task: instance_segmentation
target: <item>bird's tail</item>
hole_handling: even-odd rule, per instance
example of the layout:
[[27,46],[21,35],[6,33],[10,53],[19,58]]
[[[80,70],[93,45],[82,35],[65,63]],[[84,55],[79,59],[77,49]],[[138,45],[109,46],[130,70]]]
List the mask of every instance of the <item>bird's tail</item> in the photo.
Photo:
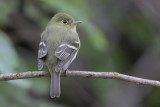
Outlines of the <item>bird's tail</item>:
[[50,94],[51,98],[53,98],[58,97],[56,98],[60,97],[61,90],[60,89],[60,72],[50,71],[51,79],[51,83]]

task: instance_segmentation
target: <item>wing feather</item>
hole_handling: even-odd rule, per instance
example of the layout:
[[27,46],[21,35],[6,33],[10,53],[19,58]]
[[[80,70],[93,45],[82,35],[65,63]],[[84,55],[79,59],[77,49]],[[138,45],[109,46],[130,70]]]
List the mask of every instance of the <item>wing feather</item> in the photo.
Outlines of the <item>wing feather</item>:
[[72,62],[76,56],[78,51],[80,47],[80,42],[75,41],[71,43],[61,43],[58,48],[57,48],[55,52],[55,56],[60,60],[58,63],[55,68],[55,71],[58,72],[63,68],[63,70],[69,69],[68,68],[69,66]]
[[43,59],[47,54],[48,48],[46,40],[45,42],[41,37],[41,40],[39,44],[38,57],[38,70],[41,70],[43,67],[44,63]]
[[41,39],[40,43],[39,44],[38,58],[42,58],[46,56],[48,48],[47,45],[46,41],[45,41]]

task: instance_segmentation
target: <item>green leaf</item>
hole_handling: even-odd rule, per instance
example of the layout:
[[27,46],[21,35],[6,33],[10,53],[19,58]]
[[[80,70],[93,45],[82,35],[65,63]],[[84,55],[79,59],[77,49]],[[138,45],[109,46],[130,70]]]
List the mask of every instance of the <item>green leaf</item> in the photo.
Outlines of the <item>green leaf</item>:
[[19,62],[18,57],[12,45],[10,40],[6,34],[4,32],[0,31],[0,72],[3,73],[11,73],[15,70],[14,69],[19,66]]
[[16,5],[15,6],[16,2],[17,1],[4,0],[0,0],[0,25],[4,24],[7,20],[8,14],[13,11]]
[[[0,54],[0,73],[13,73],[14,71],[17,72],[19,71],[15,71],[15,69],[20,67],[20,62],[16,52],[13,47],[11,42],[7,35],[8,34],[3,33],[5,32],[0,31],[0,51],[1,49]],[[20,87],[27,88],[31,87],[31,82],[27,80],[16,80],[12,81],[7,81],[12,84]]]

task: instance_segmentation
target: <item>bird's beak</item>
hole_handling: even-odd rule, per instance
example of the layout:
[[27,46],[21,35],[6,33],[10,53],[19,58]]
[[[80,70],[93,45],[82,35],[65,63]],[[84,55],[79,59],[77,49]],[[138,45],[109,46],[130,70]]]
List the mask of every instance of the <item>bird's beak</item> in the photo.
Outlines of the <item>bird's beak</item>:
[[70,24],[72,25],[76,25],[81,23],[83,21],[74,21],[74,22]]

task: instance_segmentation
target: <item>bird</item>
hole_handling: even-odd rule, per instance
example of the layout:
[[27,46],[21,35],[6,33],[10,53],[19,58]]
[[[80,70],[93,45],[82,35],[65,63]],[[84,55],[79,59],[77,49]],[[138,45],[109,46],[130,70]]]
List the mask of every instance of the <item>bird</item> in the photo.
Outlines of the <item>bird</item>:
[[72,16],[65,13],[56,13],[49,22],[45,29],[41,34],[40,38],[41,38],[39,45],[38,56],[38,70],[41,70],[45,64],[48,68],[49,72],[51,76],[50,96],[52,98],[59,98],[61,93],[60,84],[60,78],[61,72],[67,71],[70,65],[76,57],[78,52],[80,48],[80,40],[78,34],[76,30],[76,26],[82,22],[80,21],[75,21],[73,17]]

